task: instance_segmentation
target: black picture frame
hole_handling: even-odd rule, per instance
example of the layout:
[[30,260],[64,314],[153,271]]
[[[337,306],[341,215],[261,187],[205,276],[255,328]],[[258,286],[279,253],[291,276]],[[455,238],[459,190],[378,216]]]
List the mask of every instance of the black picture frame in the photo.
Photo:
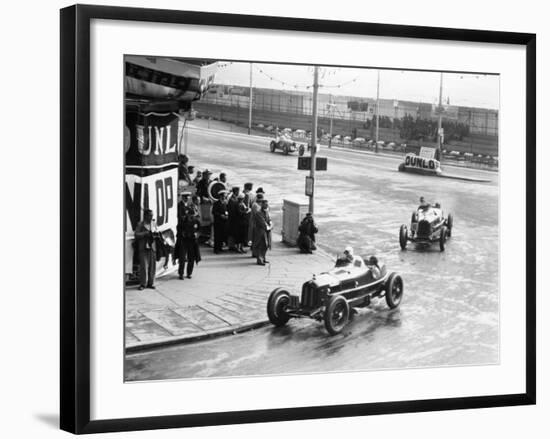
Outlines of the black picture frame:
[[[536,40],[535,34],[320,20],[135,8],[77,5],[61,9],[60,30],[60,67],[61,111],[60,115],[61,219],[60,363],[60,425],[62,429],[74,433],[90,433],[292,420],[462,409],[535,404],[536,396],[536,152]],[[90,420],[90,224],[90,23],[92,19],[120,20],[298,31],[471,42],[500,43],[524,46],[526,50],[526,176],[526,320],[525,393],[503,395],[324,406],[216,413],[187,414],[139,418]]]

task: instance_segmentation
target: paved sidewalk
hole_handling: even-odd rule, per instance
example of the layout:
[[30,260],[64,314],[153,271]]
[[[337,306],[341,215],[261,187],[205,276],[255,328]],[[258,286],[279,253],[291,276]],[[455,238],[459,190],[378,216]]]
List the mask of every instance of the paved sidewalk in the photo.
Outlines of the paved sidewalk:
[[279,286],[299,293],[302,283],[315,273],[329,269],[334,260],[320,249],[311,255],[302,254],[295,248],[282,243],[280,236],[274,234],[272,249],[266,256],[270,263],[259,267],[249,253],[244,255],[230,252],[215,255],[210,247],[201,247],[202,260],[194,271],[192,279],[179,280],[177,270],[156,280],[156,290],[147,289],[140,291],[135,287],[126,288],[126,351],[130,352],[175,343],[189,342],[211,337],[231,334],[264,325],[268,322],[266,311],[267,299],[271,291]]

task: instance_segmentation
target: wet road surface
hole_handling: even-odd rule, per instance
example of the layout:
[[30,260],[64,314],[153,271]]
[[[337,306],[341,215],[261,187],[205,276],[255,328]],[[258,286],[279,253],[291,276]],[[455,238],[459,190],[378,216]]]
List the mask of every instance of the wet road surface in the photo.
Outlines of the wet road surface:
[[[398,158],[324,149],[319,154],[328,157],[328,172],[317,172],[315,215],[319,228],[318,241],[323,249],[334,255],[348,245],[353,246],[357,254],[375,254],[393,271],[401,273],[405,284],[404,298],[399,309],[390,311],[382,300],[361,311],[339,336],[329,337],[322,324],[308,319],[291,320],[285,328],[266,327],[241,334],[188,345],[177,346],[127,356],[127,380],[133,380],[274,374],[394,368],[493,364],[499,362],[498,209],[498,174],[494,172],[442,167],[453,174],[490,180],[490,183],[476,183],[397,172]],[[200,169],[208,168],[216,174],[226,171],[230,184],[242,186],[246,180],[263,187],[269,200],[276,229],[280,229],[282,200],[304,192],[304,177],[309,173],[297,170],[297,154],[269,153],[269,140],[190,129],[188,154],[192,163]],[[445,252],[440,252],[438,245],[423,250],[417,249],[410,242],[407,250],[401,251],[398,241],[399,225],[408,222],[421,194],[429,201],[440,201],[445,212],[454,215],[453,237],[448,241]],[[312,275],[304,266],[304,282]]]

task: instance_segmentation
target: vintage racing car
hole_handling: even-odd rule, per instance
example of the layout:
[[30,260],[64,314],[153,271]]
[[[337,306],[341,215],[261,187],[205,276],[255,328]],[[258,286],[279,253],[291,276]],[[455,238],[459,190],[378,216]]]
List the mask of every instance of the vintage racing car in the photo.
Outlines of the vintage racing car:
[[296,144],[290,136],[284,135],[280,135],[270,142],[270,152],[274,152],[277,150],[281,150],[286,155],[297,150]]
[[419,207],[416,211],[412,213],[411,219],[410,232],[405,224],[401,225],[399,233],[399,242],[402,250],[406,248],[408,241],[426,246],[430,245],[435,242],[439,242],[440,251],[444,251],[447,239],[451,237],[453,225],[453,216],[449,213],[446,219],[439,203],[435,203],[434,206]]
[[371,258],[365,259],[357,256],[350,262],[338,259],[335,267],[327,272],[320,273],[302,285],[301,296],[291,294],[285,288],[277,288],[270,294],[267,304],[267,312],[270,322],[277,327],[283,326],[292,318],[300,318],[307,317],[323,322],[328,332],[332,335],[338,334],[343,329],[354,312],[354,308],[367,307],[375,297],[384,297],[388,306],[392,309],[398,307],[401,301],[404,289],[403,281],[400,275],[394,272],[389,273],[384,265],[378,266],[376,259]]

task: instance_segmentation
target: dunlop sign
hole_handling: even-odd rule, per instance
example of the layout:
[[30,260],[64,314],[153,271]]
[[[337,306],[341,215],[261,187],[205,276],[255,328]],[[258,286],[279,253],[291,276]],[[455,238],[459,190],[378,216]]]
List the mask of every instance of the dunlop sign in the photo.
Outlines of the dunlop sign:
[[425,173],[441,174],[440,162],[432,158],[425,158],[412,153],[406,155],[403,165],[405,170],[409,170],[420,171]]

